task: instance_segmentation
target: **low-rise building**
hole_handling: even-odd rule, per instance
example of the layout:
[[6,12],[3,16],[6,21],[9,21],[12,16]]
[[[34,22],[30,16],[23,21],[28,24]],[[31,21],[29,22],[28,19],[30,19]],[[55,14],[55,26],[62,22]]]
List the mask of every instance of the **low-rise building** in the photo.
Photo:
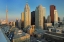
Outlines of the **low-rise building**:
[[31,28],[28,28],[27,31],[28,34],[33,35],[33,34],[35,30],[35,25],[32,25]]
[[49,32],[53,32],[62,34],[62,32],[64,29],[61,27],[57,27],[59,28],[49,28]]
[[34,34],[36,38],[40,39],[43,38],[44,33],[48,30],[36,29],[35,30]]
[[21,30],[15,30],[13,40],[13,42],[30,42],[30,35],[26,33],[25,33]]
[[48,29],[48,27],[52,27],[52,23],[45,23],[45,29]]

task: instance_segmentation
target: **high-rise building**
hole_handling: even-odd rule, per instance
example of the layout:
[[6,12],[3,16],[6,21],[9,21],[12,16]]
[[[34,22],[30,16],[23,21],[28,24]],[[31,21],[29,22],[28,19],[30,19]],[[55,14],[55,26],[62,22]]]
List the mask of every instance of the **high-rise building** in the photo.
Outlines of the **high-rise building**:
[[24,12],[22,12],[21,15],[21,29],[25,28],[24,27]]
[[22,12],[21,15],[21,21],[24,21],[24,12]]
[[57,10],[54,10],[54,26],[57,27],[58,27],[58,14]]
[[58,17],[58,21],[60,21],[60,17]]
[[47,23],[51,23],[51,17],[49,15],[47,18]]
[[54,22],[57,23],[58,23],[58,14],[57,10],[54,10]]
[[31,25],[35,25],[35,11],[32,11],[31,14]]
[[54,5],[50,5],[50,10],[51,22],[54,23],[54,10],[56,10],[56,9]]
[[45,21],[46,17],[45,19],[46,12],[46,9],[47,8],[43,7],[43,28],[45,28]]
[[21,21],[22,20],[18,21],[18,26],[20,30],[21,28]]
[[46,12],[46,8],[44,6],[43,8],[43,17],[45,17]]
[[36,28],[40,28],[43,29],[43,9],[42,5],[38,5],[40,6],[36,7],[35,14],[35,26]]
[[29,28],[27,27],[31,26],[31,17],[30,8],[27,2],[26,5],[24,9],[24,28]]
[[16,19],[15,25],[18,29],[18,19]]
[[13,27],[15,27],[15,22],[13,22]]
[[8,10],[6,5],[6,24],[8,24]]

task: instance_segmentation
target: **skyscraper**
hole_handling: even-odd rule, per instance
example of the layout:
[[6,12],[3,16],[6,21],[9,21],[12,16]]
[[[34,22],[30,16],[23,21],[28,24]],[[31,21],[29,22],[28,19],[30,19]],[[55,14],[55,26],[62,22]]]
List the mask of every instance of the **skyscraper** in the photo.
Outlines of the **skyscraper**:
[[31,14],[31,25],[35,25],[35,11],[32,11]]
[[54,22],[57,23],[58,23],[58,14],[57,10],[54,10]]
[[54,23],[54,10],[56,9],[54,5],[50,5],[50,10],[51,22]]
[[46,8],[44,6],[43,8],[43,17],[45,17],[46,12]]
[[54,10],[54,26],[57,27],[58,27],[58,14],[57,10]]
[[18,29],[18,19],[16,19],[15,25]]
[[47,8],[43,7],[43,26],[45,29],[45,19],[46,9]]
[[42,5],[38,5],[40,6],[36,7],[35,14],[35,24],[36,28],[40,28],[43,29],[43,9]]
[[21,27],[23,30],[24,26],[24,12],[22,12],[21,15]]
[[58,17],[58,21],[60,22],[60,17]]
[[20,30],[21,28],[21,21],[22,20],[18,21],[18,26]]
[[27,27],[31,26],[31,17],[30,8],[27,2],[26,5],[24,9],[24,28],[29,28]]
[[24,21],[24,12],[22,12],[21,15],[21,21]]
[[6,24],[8,24],[8,10],[6,5]]
[[47,23],[51,23],[51,17],[49,15],[47,18]]

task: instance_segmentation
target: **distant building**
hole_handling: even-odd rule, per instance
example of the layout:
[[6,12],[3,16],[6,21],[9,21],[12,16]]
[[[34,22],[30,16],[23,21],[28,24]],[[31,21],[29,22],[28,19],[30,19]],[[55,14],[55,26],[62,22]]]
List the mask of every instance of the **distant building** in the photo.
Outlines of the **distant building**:
[[46,9],[47,8],[43,7],[43,17],[45,17],[46,13]]
[[18,23],[18,26],[20,30],[21,28],[21,19]]
[[60,22],[60,17],[58,17],[58,21]]
[[54,10],[54,23],[58,23],[58,14],[57,10]]
[[22,12],[21,15],[21,21],[24,21],[24,12]]
[[64,24],[64,18],[63,16],[62,24]]
[[57,27],[58,27],[58,14],[57,10],[54,10],[54,26]]
[[1,24],[7,24],[6,20],[2,20],[4,21],[1,21]]
[[6,23],[8,26],[8,10],[6,5]]
[[47,23],[51,23],[51,17],[49,15],[47,18]]
[[25,28],[24,27],[24,12],[22,12],[21,15],[21,29]]
[[46,30],[51,27],[52,27],[52,23],[45,23],[45,28]]
[[15,22],[13,22],[13,27],[15,27]]
[[15,27],[15,22],[14,21],[10,21],[9,24],[10,26]]
[[51,22],[54,23],[54,10],[56,10],[56,7],[54,5],[50,5],[50,10]]
[[10,21],[9,24],[11,27],[13,23],[13,21]]
[[43,9],[42,5],[38,5],[40,6],[36,7],[35,14],[35,26],[36,28],[40,28],[43,29]]
[[35,11],[32,11],[31,14],[31,25],[35,25]]
[[18,20],[17,18],[15,24],[17,28],[18,26]]
[[45,21],[46,17],[45,19],[46,12],[46,9],[47,8],[43,7],[43,26],[45,29],[45,25],[46,19]]

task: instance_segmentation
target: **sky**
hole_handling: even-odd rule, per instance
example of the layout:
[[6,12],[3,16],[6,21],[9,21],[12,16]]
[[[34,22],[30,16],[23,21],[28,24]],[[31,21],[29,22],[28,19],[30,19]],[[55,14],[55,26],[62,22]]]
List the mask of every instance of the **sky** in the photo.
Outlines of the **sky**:
[[[7,4],[8,12],[8,17],[9,21],[16,20],[16,18],[21,19],[21,13],[24,12],[24,8],[26,4],[26,0],[0,0],[0,19],[5,19],[6,17],[6,6]],[[58,16],[62,19],[64,16],[63,17],[64,13],[64,0],[28,0],[28,3],[30,7],[30,10],[31,12],[35,10],[38,5],[41,5],[46,8],[46,15],[45,13],[46,17],[49,15],[50,15],[50,5],[55,5],[58,12]]]

